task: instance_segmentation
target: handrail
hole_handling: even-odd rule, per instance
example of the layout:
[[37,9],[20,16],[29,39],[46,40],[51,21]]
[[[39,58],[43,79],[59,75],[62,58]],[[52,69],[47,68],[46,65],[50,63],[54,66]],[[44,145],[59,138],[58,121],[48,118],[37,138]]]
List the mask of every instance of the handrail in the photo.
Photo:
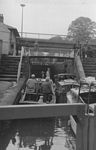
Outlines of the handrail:
[[17,83],[19,81],[21,70],[22,60],[24,53],[24,47],[22,47],[21,52],[20,61],[19,62],[17,75]]

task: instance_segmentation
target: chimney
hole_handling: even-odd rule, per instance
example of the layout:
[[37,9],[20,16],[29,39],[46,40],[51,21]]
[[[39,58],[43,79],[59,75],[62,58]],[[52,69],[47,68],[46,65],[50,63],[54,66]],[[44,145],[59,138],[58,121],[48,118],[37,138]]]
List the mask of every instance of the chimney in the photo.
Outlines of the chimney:
[[4,18],[3,14],[0,14],[0,22],[4,23]]

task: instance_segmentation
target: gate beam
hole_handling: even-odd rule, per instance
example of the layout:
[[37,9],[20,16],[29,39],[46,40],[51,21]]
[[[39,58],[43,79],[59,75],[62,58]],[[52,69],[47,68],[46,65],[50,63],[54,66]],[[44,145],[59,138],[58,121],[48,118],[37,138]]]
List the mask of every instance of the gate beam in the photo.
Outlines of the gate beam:
[[43,104],[35,105],[12,105],[4,106],[0,106],[0,120],[15,119],[20,119],[31,118],[35,118],[52,117],[62,116],[75,115],[80,115],[80,116],[84,115],[85,111],[85,104],[77,103],[79,104],[75,103],[77,104],[73,103],[75,104],[45,104],[41,105]]

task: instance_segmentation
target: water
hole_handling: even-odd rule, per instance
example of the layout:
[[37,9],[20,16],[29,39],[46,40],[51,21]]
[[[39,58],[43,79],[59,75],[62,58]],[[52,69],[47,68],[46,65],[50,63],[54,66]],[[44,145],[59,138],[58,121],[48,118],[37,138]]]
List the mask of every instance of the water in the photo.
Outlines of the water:
[[11,123],[8,130],[4,131],[0,136],[0,150],[60,150],[74,150],[76,149],[75,144],[76,140],[75,137],[70,129],[70,128],[68,125],[68,117],[62,117],[60,118],[50,118],[36,119],[16,120]]

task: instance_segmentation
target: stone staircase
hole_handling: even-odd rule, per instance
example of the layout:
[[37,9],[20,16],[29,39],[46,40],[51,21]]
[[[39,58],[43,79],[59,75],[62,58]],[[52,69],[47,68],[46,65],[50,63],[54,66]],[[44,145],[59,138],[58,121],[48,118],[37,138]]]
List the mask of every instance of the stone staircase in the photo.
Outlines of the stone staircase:
[[[16,81],[17,78],[18,66],[20,59],[20,57],[6,56],[2,56],[2,58],[0,64],[0,82],[1,80],[4,81]],[[24,61],[22,64],[21,73],[20,77],[24,76],[23,75]]]
[[85,60],[83,60],[83,66],[85,74],[86,77],[91,76],[96,77],[96,58],[88,57],[90,58],[85,58]]

